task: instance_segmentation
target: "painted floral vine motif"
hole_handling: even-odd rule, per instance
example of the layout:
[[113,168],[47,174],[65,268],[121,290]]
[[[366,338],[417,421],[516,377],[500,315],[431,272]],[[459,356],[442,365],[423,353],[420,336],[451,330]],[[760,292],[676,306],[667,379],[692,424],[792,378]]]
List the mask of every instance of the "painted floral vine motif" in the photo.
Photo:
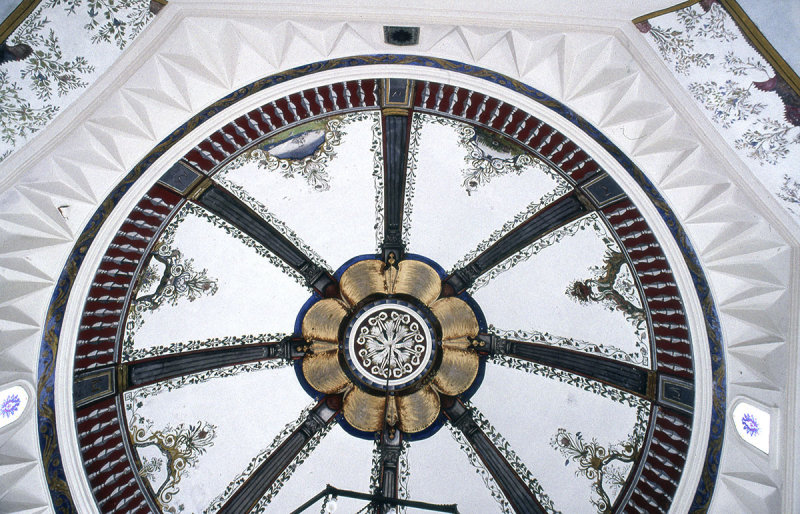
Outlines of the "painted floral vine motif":
[[744,150],[748,157],[758,160],[762,164],[776,165],[779,160],[786,158],[790,151],[789,145],[800,145],[800,131],[794,131],[799,127],[789,125],[781,121],[770,118],[758,119],[760,126],[748,129],[735,143],[737,149]]
[[489,332],[502,338],[568,348],[588,353],[602,355],[606,357],[621,361],[644,366],[649,364],[648,352],[645,345],[644,351],[629,353],[615,346],[607,344],[601,345],[569,337],[558,336],[550,333],[533,330],[503,330],[489,324]]
[[445,425],[463,453],[466,455],[469,463],[474,469],[481,479],[494,500],[496,501],[502,514],[513,514],[514,511],[498,484],[476,452],[473,447],[466,438],[461,431],[454,427],[448,421]]
[[778,194],[779,197],[787,203],[789,210],[795,214],[800,216],[800,181],[794,179],[788,175],[784,175],[784,181]]
[[163,355],[232,346],[259,344],[281,341],[290,335],[286,333],[262,333],[233,336],[174,342],[167,345],[142,348],[125,347],[123,352],[122,361],[129,362]]
[[[164,513],[176,513],[183,510],[183,505],[174,506],[170,504],[180,489],[179,485],[182,479],[189,474],[189,470],[196,466],[198,459],[214,442],[216,435],[216,426],[207,422],[199,421],[192,424],[181,423],[175,426],[168,425],[161,429],[154,429],[154,422],[142,416],[138,411],[143,404],[141,395],[134,394],[126,398],[126,407],[129,412],[129,428],[133,447],[140,453],[149,448],[154,449],[159,453],[142,458],[138,474],[150,482],[154,490],[156,501]],[[163,480],[156,484],[162,468],[165,472]]]
[[551,446],[562,453],[566,457],[565,466],[569,465],[571,461],[577,463],[578,468],[575,472],[577,476],[583,476],[592,481],[592,490],[595,496],[590,500],[600,514],[608,514],[612,512],[613,501],[608,493],[616,495],[624,485],[628,472],[626,464],[631,464],[638,458],[644,434],[640,431],[634,431],[626,441],[604,447],[594,438],[590,441],[585,440],[581,431],[574,434],[563,428],[559,428],[558,432],[551,440]]
[[[250,462],[247,466],[226,488],[222,493],[212,500],[208,506],[203,510],[203,514],[212,514],[218,511],[241,485],[247,481],[263,462],[267,460],[272,453],[287,440],[290,435],[297,430],[308,417],[317,402],[312,402],[303,409],[295,420],[288,422],[274,438],[270,445],[259,452]],[[286,468],[267,492],[270,499],[276,495],[291,476],[300,462],[296,462],[299,456],[293,462],[291,469]],[[328,423],[327,427],[316,433],[313,439],[315,448],[333,425]],[[304,450],[303,461],[311,453]]]
[[[792,145],[800,145],[800,98],[783,79],[768,66],[762,56],[749,47],[745,50],[729,51],[722,56],[695,50],[696,45],[715,40],[724,44],[744,39],[734,21],[716,0],[706,0],[675,12],[674,20],[681,26],[664,28],[646,21],[636,24],[641,32],[649,34],[665,62],[672,65],[677,73],[688,76],[696,68],[708,68],[726,73],[730,78],[714,80],[693,81],[687,84],[687,89],[699,104],[708,110],[711,120],[726,129],[737,128],[733,141],[733,146],[761,165],[776,165],[790,154]],[[754,88],[761,91],[774,92],[783,104],[784,120],[764,114],[768,107],[766,102],[754,100]],[[748,51],[754,55],[745,55]]]
[[467,401],[465,405],[470,412],[476,424],[485,435],[490,439],[497,450],[509,464],[514,471],[525,484],[528,489],[533,493],[544,511],[549,514],[562,514],[555,506],[553,501],[544,491],[543,487],[530,470],[512,448],[511,445],[489,421],[480,410],[475,407],[471,402]]
[[[137,330],[142,324],[142,313],[159,309],[163,304],[176,305],[180,299],[184,298],[191,302],[205,294],[212,295],[216,293],[218,288],[216,280],[208,277],[206,269],[195,271],[193,258],[184,258],[180,250],[171,248],[168,244],[162,242],[156,246],[151,255],[151,262],[142,275],[137,287],[138,295],[132,303],[126,329],[130,332]],[[144,295],[140,292],[152,290]],[[159,271],[160,266],[164,268]]]
[[487,130],[447,118],[422,114],[414,114],[412,122],[412,131],[409,148],[408,166],[412,179],[411,187],[413,192],[413,177],[416,170],[420,131],[424,123],[435,123],[454,128],[458,135],[458,145],[465,149],[467,153],[464,158],[466,166],[462,170],[463,181],[462,185],[469,195],[480,187],[489,183],[493,178],[511,173],[521,174],[532,166],[551,176],[555,174],[547,164],[540,159],[530,154],[523,148]]
[[[10,155],[14,147],[48,124],[65,105],[65,98],[68,94],[84,89],[102,69],[97,69],[98,54],[103,62],[111,62],[106,54],[116,54],[135,38],[152,17],[148,0],[45,0],[25,19],[8,39],[9,45],[26,44],[32,48],[32,53],[22,61],[4,65],[4,70],[0,71],[0,109],[4,114],[0,122],[1,138],[6,147],[0,155],[0,160]],[[71,39],[76,31],[83,34],[96,47],[90,52],[79,55],[61,41],[69,35]]]
[[534,158],[519,147],[507,142],[485,130],[465,125],[459,129],[460,139],[459,143],[468,150],[468,154],[465,158],[468,166],[462,172],[464,176],[463,186],[468,194],[491,181],[494,177],[511,173],[521,174],[528,167],[538,163]]
[[[0,136],[3,142],[13,146],[19,139],[25,139],[46,125],[53,117],[58,110],[56,105],[45,105],[41,107],[33,107],[29,100],[20,95],[21,88],[18,83],[11,80],[7,70],[0,70],[0,111],[4,112],[0,119]],[[11,153],[11,149],[6,149],[1,156],[4,158]]]
[[[86,13],[89,17],[83,28],[90,34],[92,43],[97,44],[102,42],[113,43],[122,51],[127,43],[134,39],[152,17],[149,7],[150,2],[146,0],[86,0]],[[43,3],[45,9],[60,6],[71,15],[75,15],[78,9],[83,6],[83,0],[48,0]]]
[[325,269],[332,272],[330,265],[313,249],[307,244],[289,227],[273,213],[269,211],[265,205],[249,194],[245,188],[229,179],[229,177],[221,173],[215,178],[218,183],[224,187],[252,209],[260,216],[296,246],[316,264]]
[[25,61],[20,76],[40,100],[52,100],[54,96],[64,96],[71,90],[87,87],[88,83],[85,78],[96,70],[84,56],[77,56],[70,60],[65,58],[61,47],[61,43],[54,30],[46,26],[50,23],[47,18],[34,15],[27,18],[16,30],[11,40],[16,44],[26,44],[32,47],[33,51]]
[[[402,440],[398,456],[398,498],[403,499],[407,499],[410,497],[408,483],[410,476],[410,471],[408,455],[410,444],[407,440]],[[370,479],[370,494],[380,494],[381,482],[381,468],[383,460],[382,447],[380,443],[380,433],[376,433],[373,446]],[[406,507],[397,505],[396,514],[406,514]],[[370,505],[357,512],[374,512]]]

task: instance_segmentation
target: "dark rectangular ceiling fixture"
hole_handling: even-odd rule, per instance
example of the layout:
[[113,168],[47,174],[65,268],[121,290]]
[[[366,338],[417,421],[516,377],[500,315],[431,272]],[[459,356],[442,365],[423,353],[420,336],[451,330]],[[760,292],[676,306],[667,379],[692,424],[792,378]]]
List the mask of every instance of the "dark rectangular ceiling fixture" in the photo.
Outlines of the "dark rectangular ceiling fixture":
[[419,27],[389,26],[384,26],[384,39],[387,44],[398,46],[408,46],[418,44],[419,40]]

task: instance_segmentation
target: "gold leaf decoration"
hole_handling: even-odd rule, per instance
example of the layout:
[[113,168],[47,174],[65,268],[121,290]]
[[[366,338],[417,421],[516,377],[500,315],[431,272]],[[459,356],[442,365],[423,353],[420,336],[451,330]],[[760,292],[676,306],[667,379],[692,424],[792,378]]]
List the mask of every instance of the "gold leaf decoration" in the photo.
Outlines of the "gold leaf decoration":
[[450,340],[477,336],[479,332],[479,326],[476,318],[472,310],[467,303],[457,297],[440,298],[430,306],[431,310],[438,320],[442,329],[442,340]]
[[356,429],[368,432],[378,431],[383,428],[386,400],[385,396],[380,396],[372,395],[354,386],[345,396],[343,403],[343,413],[346,420]]
[[405,294],[416,297],[425,305],[429,305],[437,299],[441,292],[441,280],[437,272],[430,266],[420,261],[412,260],[404,260],[399,263],[397,275],[394,288],[395,293],[400,294]]
[[411,394],[396,397],[399,417],[399,427],[403,432],[412,433],[422,431],[433,423],[439,415],[440,405],[439,395],[429,386],[425,387]]
[[323,299],[313,305],[306,314],[302,323],[302,334],[306,341],[319,340],[334,343],[338,343],[338,337],[340,325],[347,313],[347,310],[341,301],[334,299]]

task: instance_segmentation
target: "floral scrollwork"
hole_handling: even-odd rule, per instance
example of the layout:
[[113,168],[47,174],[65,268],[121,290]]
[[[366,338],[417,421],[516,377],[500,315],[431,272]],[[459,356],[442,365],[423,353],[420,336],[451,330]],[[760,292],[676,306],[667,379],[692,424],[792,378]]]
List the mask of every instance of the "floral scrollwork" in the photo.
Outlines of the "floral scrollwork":
[[[168,425],[161,429],[155,429],[152,421],[139,414],[138,409],[143,404],[138,397],[132,397],[128,402],[132,410],[129,425],[133,447],[139,451],[150,446],[156,448],[160,455],[142,458],[138,474],[151,482],[156,500],[163,512],[172,513],[182,510],[181,506],[177,507],[170,504],[180,489],[179,485],[183,477],[187,475],[189,469],[195,466],[200,455],[204,454],[209,446],[213,445],[216,434],[216,426],[210,423],[201,421],[191,424],[181,423],[175,426]],[[152,483],[163,467],[167,474],[160,483]]]
[[[195,271],[194,262],[192,258],[184,258],[180,250],[171,248],[169,244],[159,244],[151,255],[152,262],[145,270],[137,286],[139,292],[149,290],[155,284],[155,288],[152,292],[145,294],[139,294],[132,302],[126,328],[129,334],[141,327],[143,321],[142,316],[144,312],[158,310],[163,304],[177,305],[179,299],[184,298],[194,301],[204,294],[214,295],[218,290],[217,280],[207,277],[207,270]],[[163,270],[159,273],[157,262],[163,265]]]
[[625,483],[626,473],[622,465],[634,462],[639,455],[641,444],[641,432],[636,431],[625,441],[612,445],[607,448],[599,444],[595,438],[589,441],[584,439],[581,431],[573,434],[561,427],[551,441],[551,446],[561,452],[566,457],[565,466],[569,465],[571,461],[577,463],[576,476],[583,476],[592,481],[592,491],[597,495],[590,500],[600,514],[611,514],[613,503],[607,490],[617,492]]

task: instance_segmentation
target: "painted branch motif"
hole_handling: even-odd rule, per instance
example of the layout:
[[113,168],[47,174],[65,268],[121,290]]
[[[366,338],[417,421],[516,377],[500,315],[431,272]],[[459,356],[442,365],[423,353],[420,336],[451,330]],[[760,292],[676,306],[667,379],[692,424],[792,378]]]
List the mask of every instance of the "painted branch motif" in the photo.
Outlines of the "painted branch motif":
[[217,427],[207,422],[199,421],[190,424],[182,423],[175,426],[168,425],[160,429],[154,428],[154,422],[141,415],[137,410],[143,405],[142,398],[134,394],[126,399],[127,407],[129,411],[129,427],[132,445],[140,455],[147,452],[141,459],[139,475],[147,480],[153,489],[156,501],[164,513],[176,513],[184,510],[183,505],[171,505],[175,495],[180,491],[180,481],[189,474],[190,469],[195,467],[199,458],[214,442]]
[[789,205],[789,210],[800,217],[800,181],[792,179],[789,175],[785,175],[783,184],[779,193],[779,197]]
[[616,494],[624,486],[628,472],[622,465],[632,463],[638,458],[642,442],[640,432],[636,431],[625,441],[605,447],[599,444],[595,438],[587,442],[580,431],[574,434],[561,427],[551,441],[551,446],[562,453],[566,457],[565,466],[569,466],[571,461],[577,464],[576,476],[583,476],[592,481],[592,490],[596,497],[590,499],[599,514],[611,514],[613,505],[613,501],[609,494]]
[[158,310],[163,305],[177,305],[180,299],[185,299],[191,302],[203,295],[213,295],[218,291],[217,279],[209,278],[205,268],[197,272],[194,268],[194,261],[190,258],[184,258],[180,250],[171,248],[170,245],[161,243],[152,251],[150,264],[143,273],[136,290],[137,292],[150,291],[155,284],[155,288],[151,293],[137,295],[132,303],[126,327],[126,331],[130,334],[140,328],[143,322],[142,313]]
[[[638,23],[638,29],[652,38],[652,42],[666,64],[671,65],[689,92],[700,105],[708,111],[709,118],[724,129],[731,129],[732,145],[744,156],[755,161],[762,166],[777,166],[788,157],[800,142],[800,97],[790,86],[749,43],[734,20],[716,0],[706,0],[658,18],[659,25],[652,20]],[[778,98],[770,99],[758,91],[775,93]],[[710,50],[721,47],[729,49],[722,55]],[[783,113],[783,120],[776,115],[781,106]],[[688,77],[685,81],[679,75]]]
[[566,294],[580,303],[585,304],[592,302],[601,303],[610,310],[620,310],[635,327],[647,322],[645,312],[638,297],[636,287],[628,270],[624,255],[620,251],[613,249],[607,249],[604,255],[602,266],[594,266],[590,268],[594,277],[582,280],[576,280],[569,285]]
[[[36,132],[48,124],[65,105],[64,98],[87,87],[107,65],[119,51],[132,41],[152,18],[147,0],[78,0],[44,0],[12,33],[7,42],[10,46],[27,45],[33,51],[18,62],[6,64],[0,74],[0,109],[3,113],[0,138],[4,144],[0,151],[0,161],[11,154],[15,146],[20,145]],[[82,52],[77,48],[63,42],[59,34],[82,32],[92,45],[91,52]]]

